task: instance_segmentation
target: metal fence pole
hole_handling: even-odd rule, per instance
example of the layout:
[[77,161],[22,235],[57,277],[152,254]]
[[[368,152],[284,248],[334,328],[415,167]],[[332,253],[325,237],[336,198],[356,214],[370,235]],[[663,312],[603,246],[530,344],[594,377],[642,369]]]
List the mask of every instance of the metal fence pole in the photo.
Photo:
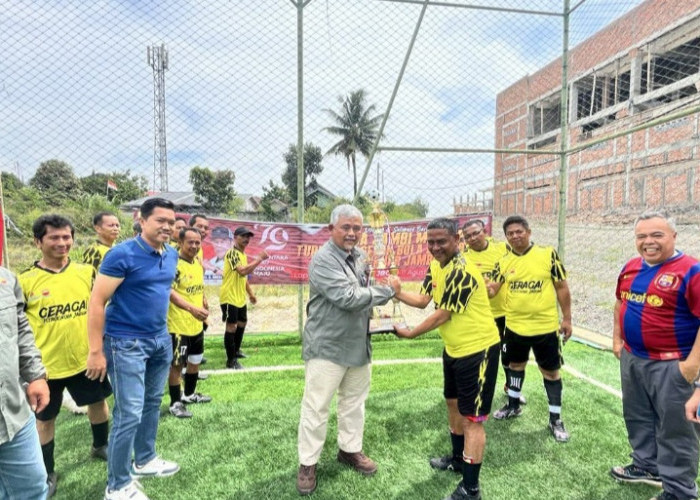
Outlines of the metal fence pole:
[[560,125],[561,129],[560,138],[560,149],[559,191],[558,226],[558,251],[562,260],[565,258],[565,234],[567,203],[568,173],[568,154],[567,156],[568,145],[568,68],[570,5],[570,0],[564,0],[563,30],[562,43],[562,75],[560,107]]

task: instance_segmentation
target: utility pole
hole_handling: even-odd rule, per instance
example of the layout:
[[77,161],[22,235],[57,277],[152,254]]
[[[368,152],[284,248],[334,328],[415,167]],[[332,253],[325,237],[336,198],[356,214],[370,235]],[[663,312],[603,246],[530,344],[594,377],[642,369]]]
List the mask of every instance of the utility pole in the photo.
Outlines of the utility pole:
[[154,159],[153,182],[153,190],[160,192],[168,192],[167,154],[165,108],[165,72],[168,68],[168,51],[163,43],[159,46],[155,45],[147,47],[147,61],[153,70],[154,92]]

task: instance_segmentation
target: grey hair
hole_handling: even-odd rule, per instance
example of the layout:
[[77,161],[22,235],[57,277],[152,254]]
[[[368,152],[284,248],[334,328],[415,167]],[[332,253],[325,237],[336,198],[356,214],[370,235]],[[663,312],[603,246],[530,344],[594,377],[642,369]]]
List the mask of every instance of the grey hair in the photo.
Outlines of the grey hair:
[[665,212],[656,210],[646,210],[636,218],[634,224],[635,228],[639,222],[643,220],[647,220],[655,218],[659,218],[665,220],[673,232],[677,232],[676,226],[675,219],[667,215]]
[[352,205],[348,204],[343,204],[335,207],[331,213],[330,218],[330,225],[336,225],[338,221],[341,217],[360,217],[358,218],[363,219],[362,213],[359,209]]
[[457,223],[452,219],[442,217],[434,219],[428,223],[427,228],[428,230],[435,229],[442,229],[447,230],[448,234],[453,236],[457,234]]

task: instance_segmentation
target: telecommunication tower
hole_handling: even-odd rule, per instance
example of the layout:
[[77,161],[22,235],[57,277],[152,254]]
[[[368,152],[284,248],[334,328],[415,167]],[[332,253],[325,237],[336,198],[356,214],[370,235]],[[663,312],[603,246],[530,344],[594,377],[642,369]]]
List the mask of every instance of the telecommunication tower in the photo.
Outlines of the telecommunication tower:
[[147,63],[153,68],[154,91],[154,156],[153,191],[168,192],[167,150],[166,141],[165,100],[165,72],[168,68],[168,52],[164,44],[159,45],[154,45],[147,47]]

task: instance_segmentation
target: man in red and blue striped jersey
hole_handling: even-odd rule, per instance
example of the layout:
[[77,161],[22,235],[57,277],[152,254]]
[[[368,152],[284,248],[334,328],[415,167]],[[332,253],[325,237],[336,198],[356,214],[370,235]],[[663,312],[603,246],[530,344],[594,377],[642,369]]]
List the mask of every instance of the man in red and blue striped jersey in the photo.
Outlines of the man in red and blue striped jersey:
[[620,481],[645,483],[664,487],[663,491],[654,498],[658,500],[695,499],[698,493],[695,481],[698,473],[698,428],[686,419],[684,405],[693,393],[693,384],[700,370],[700,262],[675,249],[676,229],[673,220],[659,212],[644,212],[635,223],[635,241],[640,256],[629,261],[623,268],[618,278],[614,314],[613,351],[620,360],[624,418],[632,451],[632,464],[611,468],[611,475]]

